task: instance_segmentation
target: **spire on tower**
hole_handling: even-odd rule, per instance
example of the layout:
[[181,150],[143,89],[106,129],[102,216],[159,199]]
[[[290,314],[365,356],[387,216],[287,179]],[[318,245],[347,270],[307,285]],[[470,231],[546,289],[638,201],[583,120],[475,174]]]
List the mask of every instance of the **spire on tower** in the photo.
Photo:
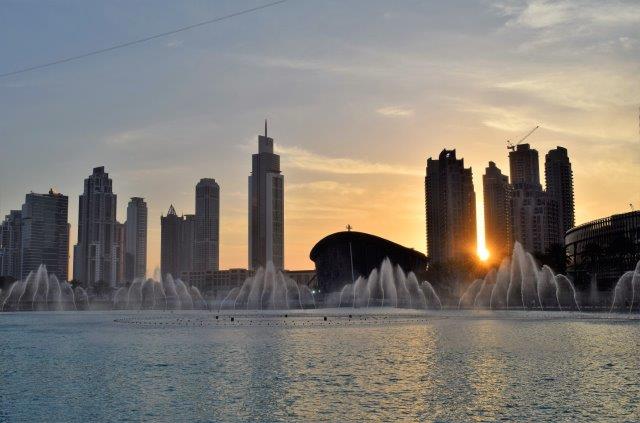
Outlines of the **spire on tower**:
[[267,119],[265,119],[265,125],[264,132],[264,136],[267,137]]
[[170,207],[168,211],[168,214],[166,215],[176,215],[176,212],[173,206],[174,205],[170,205]]

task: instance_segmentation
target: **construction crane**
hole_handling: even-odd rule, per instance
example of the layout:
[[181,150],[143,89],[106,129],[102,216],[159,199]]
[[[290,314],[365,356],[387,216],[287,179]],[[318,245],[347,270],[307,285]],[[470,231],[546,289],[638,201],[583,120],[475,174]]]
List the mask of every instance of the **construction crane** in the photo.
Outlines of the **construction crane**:
[[518,141],[515,144],[511,142],[513,141],[507,140],[507,149],[512,150],[510,151],[515,151],[516,146],[520,144],[524,141],[538,129],[541,126],[537,125],[523,137]]

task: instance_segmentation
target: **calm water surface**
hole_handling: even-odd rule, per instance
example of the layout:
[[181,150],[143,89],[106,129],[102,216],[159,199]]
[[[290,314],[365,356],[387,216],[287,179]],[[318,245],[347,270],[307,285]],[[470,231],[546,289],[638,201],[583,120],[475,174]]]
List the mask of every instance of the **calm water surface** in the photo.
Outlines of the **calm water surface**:
[[228,315],[216,320],[211,313],[127,312],[88,312],[80,313],[0,313],[0,422],[39,421],[61,422],[188,421],[477,421],[517,420],[524,421],[640,421],[640,322],[626,318],[610,319],[606,316],[515,313],[443,313],[414,317],[397,314],[357,317],[329,315],[326,323],[321,314],[309,316],[235,316],[233,323]]

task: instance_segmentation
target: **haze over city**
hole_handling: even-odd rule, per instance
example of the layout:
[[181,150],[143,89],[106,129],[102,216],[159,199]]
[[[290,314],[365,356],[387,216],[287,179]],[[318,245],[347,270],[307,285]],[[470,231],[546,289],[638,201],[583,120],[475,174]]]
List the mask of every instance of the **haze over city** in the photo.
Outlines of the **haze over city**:
[[[640,207],[640,147],[638,119],[640,96],[640,6],[634,2],[603,1],[442,3],[363,1],[289,1],[248,16],[75,62],[0,79],[0,139],[2,143],[0,174],[0,215],[21,204],[27,191],[46,192],[51,186],[69,196],[70,246],[76,243],[78,195],[82,192],[82,181],[95,166],[105,166],[114,182],[119,218],[124,216],[129,197],[143,196],[149,205],[148,273],[160,264],[160,217],[173,204],[178,214],[194,212],[194,186],[203,176],[217,179],[221,193],[220,269],[247,266],[247,178],[264,118],[268,118],[285,178],[285,266],[291,269],[310,268],[309,250],[323,235],[343,229],[348,224],[425,252],[424,183],[426,159],[452,147],[473,171],[478,217],[482,220],[482,174],[490,159],[508,173],[506,139],[516,141],[537,125],[541,127],[527,141],[542,153],[560,144],[569,150],[574,172],[576,223]],[[0,43],[1,73],[129,40],[261,4],[253,1],[190,2],[179,6],[166,1],[120,2],[61,5],[19,1],[5,3],[0,19],[0,39],[21,41]],[[484,225],[477,224],[482,245]]]

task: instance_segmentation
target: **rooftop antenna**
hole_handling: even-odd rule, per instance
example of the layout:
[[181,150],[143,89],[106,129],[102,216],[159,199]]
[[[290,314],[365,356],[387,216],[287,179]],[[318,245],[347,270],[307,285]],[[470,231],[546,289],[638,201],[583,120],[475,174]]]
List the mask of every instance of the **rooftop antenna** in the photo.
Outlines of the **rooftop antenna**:
[[264,135],[266,139],[267,137],[267,119],[265,119],[264,128]]
[[631,203],[629,203],[630,208],[632,212],[635,210],[634,207],[635,206]]
[[347,224],[346,227],[347,231],[349,232],[354,228],[349,224]]

